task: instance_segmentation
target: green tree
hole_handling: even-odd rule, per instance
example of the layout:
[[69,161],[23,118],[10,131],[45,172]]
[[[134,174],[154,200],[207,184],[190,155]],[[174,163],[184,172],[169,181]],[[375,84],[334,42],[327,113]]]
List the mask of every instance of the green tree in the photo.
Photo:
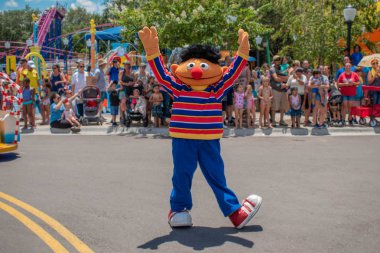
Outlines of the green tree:
[[[66,34],[73,33],[73,51],[80,52],[85,52],[86,48],[86,42],[83,38],[85,34],[89,32],[90,22],[91,19],[94,19],[96,25],[107,23],[107,19],[103,15],[94,13],[89,13],[84,7],[78,7],[74,9],[72,8],[68,10],[62,23],[62,34]],[[105,44],[101,44],[102,47],[105,47]]]
[[27,5],[24,9],[16,10],[4,11],[0,12],[0,40],[12,41],[25,42],[31,36],[33,28],[32,19],[32,15],[33,13],[38,15],[41,11],[34,9]]
[[[323,64],[341,62],[342,49],[339,45],[338,40],[347,38],[347,29],[343,15],[343,9],[353,1],[346,0],[337,1],[327,0],[306,0],[302,1],[290,0],[272,0],[269,11],[280,17],[280,21],[272,24],[275,31],[270,38],[278,45],[278,52],[283,55],[288,55],[298,59],[308,59],[315,62],[313,64]],[[358,0],[354,2],[354,7],[358,10],[356,18],[352,28],[352,44],[363,32],[363,26],[368,32],[380,26],[379,18],[374,1],[368,0]]]
[[195,43],[202,43],[215,45],[225,49],[235,50],[238,47],[236,41],[238,28],[241,27],[249,32],[253,43],[256,34],[262,34],[271,30],[269,26],[264,26],[258,22],[258,12],[252,7],[246,7],[248,1],[232,1],[214,0],[210,1],[202,0],[160,0],[147,0],[136,3],[136,1],[128,1],[123,4],[115,4],[111,11],[119,23],[125,27],[125,37],[127,41],[132,41],[136,39],[136,34],[144,25],[153,25],[157,27],[159,34],[161,48],[173,48]]

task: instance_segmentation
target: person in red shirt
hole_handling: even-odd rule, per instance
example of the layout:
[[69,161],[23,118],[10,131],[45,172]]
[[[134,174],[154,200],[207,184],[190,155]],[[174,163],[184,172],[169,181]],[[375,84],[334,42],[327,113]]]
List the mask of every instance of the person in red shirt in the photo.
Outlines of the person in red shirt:
[[348,113],[349,114],[348,118],[350,125],[353,125],[351,112],[352,102],[353,101],[356,94],[356,87],[360,84],[360,80],[358,75],[354,72],[351,71],[351,63],[346,63],[345,66],[345,72],[340,75],[338,79],[338,87],[339,87],[343,97],[343,101],[342,114],[343,124],[345,125],[346,114]]

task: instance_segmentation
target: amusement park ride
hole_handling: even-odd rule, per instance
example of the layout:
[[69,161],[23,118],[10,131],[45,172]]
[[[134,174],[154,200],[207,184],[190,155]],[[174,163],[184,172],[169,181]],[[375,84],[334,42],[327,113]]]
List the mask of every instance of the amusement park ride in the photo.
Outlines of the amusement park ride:
[[[19,128],[19,123],[20,109],[22,102],[22,93],[19,84],[14,83],[9,77],[11,69],[16,70],[18,60],[25,58],[34,62],[41,81],[47,74],[47,62],[56,63],[60,60],[64,60],[65,64],[64,69],[67,74],[67,61],[80,58],[80,54],[73,51],[73,37],[75,34],[88,33],[83,36],[83,41],[90,49],[89,65],[95,70],[96,52],[99,52],[99,42],[108,40],[108,49],[111,41],[116,42],[113,50],[109,50],[103,58],[109,62],[116,58],[120,63],[129,59],[134,66],[141,60],[142,56],[137,56],[136,51],[127,50],[126,46],[133,50],[137,47],[132,43],[120,44],[121,38],[120,33],[124,27],[115,27],[111,24],[104,24],[96,26],[93,19],[90,23],[90,27],[68,34],[62,36],[62,22],[67,11],[58,4],[42,12],[40,16],[32,15],[33,25],[33,32],[30,37],[26,42],[0,41],[0,49],[4,49],[0,54],[0,60],[6,57],[6,73],[0,72],[0,90],[2,103],[0,113],[0,153],[12,152],[17,149],[17,145],[20,139]],[[97,31],[97,30],[109,27],[113,27],[107,30]]]

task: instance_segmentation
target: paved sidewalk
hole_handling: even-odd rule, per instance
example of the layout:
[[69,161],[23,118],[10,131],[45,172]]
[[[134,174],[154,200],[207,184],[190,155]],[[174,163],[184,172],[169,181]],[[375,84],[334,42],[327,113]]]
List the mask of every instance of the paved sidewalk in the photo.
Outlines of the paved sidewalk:
[[[289,136],[287,137],[296,136],[351,136],[372,135],[376,135],[380,134],[380,126],[373,128],[368,126],[358,125],[351,127],[334,127],[322,128],[304,127],[297,129],[290,128],[290,122],[286,119],[286,123],[288,123],[289,127],[276,127],[271,129],[267,128],[259,129],[256,124],[256,129],[248,128],[236,129],[233,127],[225,127],[223,137],[238,137],[251,136],[255,137],[270,136]],[[52,129],[47,125],[39,125],[40,120],[37,120],[37,129],[20,130],[23,135],[110,135],[152,137],[169,137],[168,129],[167,127],[155,128],[151,126],[143,127],[141,123],[133,123],[131,127],[128,128],[123,126],[112,127],[110,121],[112,117],[108,114],[104,114],[106,121],[100,127],[94,123],[87,126],[81,126],[81,133],[73,133],[68,129]],[[258,115],[257,113],[256,123],[257,123]]]

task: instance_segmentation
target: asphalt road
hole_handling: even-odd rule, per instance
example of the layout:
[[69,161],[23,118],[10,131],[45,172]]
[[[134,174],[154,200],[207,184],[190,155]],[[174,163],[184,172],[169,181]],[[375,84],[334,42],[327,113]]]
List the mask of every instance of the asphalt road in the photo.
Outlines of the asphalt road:
[[[153,139],[113,136],[24,136],[17,155],[0,156],[0,191],[27,203],[55,219],[96,252],[112,253],[117,252],[277,252],[285,253],[306,252],[353,252],[378,253],[380,248],[380,154],[380,136],[360,137],[252,138],[248,137],[222,139],[222,147],[228,184],[241,199],[253,193],[263,196],[263,204],[254,221],[241,231],[235,230],[219,210],[215,199],[202,174],[197,170],[193,183],[193,228],[172,230],[167,224],[168,200],[171,188],[171,139]],[[43,252],[53,252],[42,240],[11,215],[0,208],[0,253]],[[75,248],[56,231],[39,219],[10,202],[0,198],[4,202],[24,214],[43,228],[56,239],[70,252],[76,252]]]

